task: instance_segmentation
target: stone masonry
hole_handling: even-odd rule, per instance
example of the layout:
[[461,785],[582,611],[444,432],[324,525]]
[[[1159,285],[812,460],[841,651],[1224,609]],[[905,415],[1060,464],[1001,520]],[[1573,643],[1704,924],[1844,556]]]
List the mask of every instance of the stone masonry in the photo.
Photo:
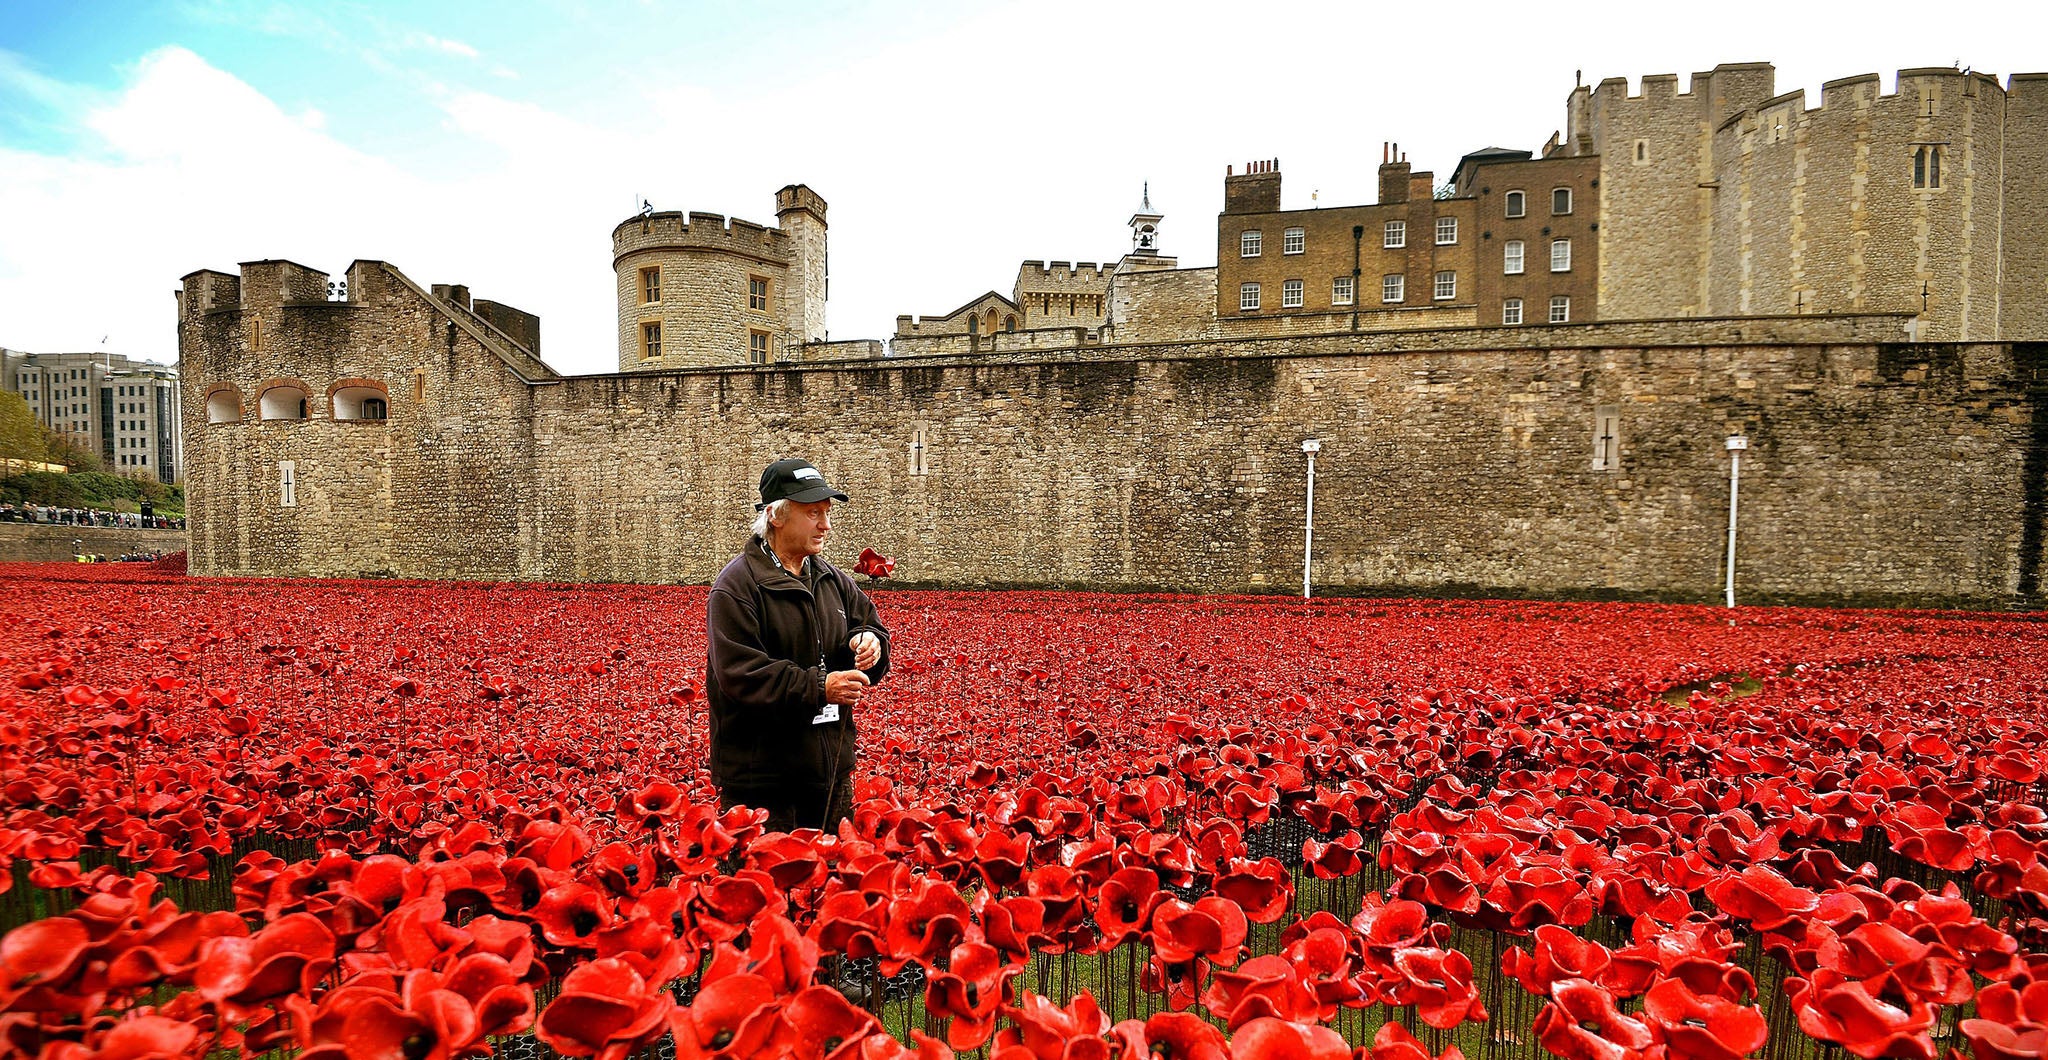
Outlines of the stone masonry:
[[1636,96],[1619,77],[1573,91],[1566,138],[1553,148],[1559,156],[1598,157],[1601,188],[1599,310],[1602,319],[1794,313],[1905,312],[1925,316],[1915,327],[1920,337],[1963,341],[2048,338],[2048,90],[2048,74],[2014,74],[2003,87],[1994,77],[1953,68],[1901,69],[1889,95],[1874,72],[1827,82],[1818,105],[1809,107],[1803,90],[1775,96],[1771,65],[1746,62],[1695,74],[1684,94],[1675,75],[1646,75]]
[[[1746,433],[1738,591],[1742,599],[2004,605],[2038,591],[2048,437],[2040,345],[1901,342],[1905,316],[1773,317],[1236,339],[879,361],[683,369],[560,378],[467,310],[376,261],[352,266],[348,302],[313,304],[302,292],[319,273],[283,261],[186,276],[180,307],[193,573],[704,582],[741,544],[760,467],[779,455],[811,456],[854,498],[840,510],[833,549],[842,560],[868,546],[894,556],[909,583],[1279,592],[1299,583],[1305,438],[1319,438],[1315,582],[1326,591],[1461,592],[1711,600],[1719,593],[1728,494],[1725,436]],[[258,408],[265,388],[300,387],[312,395],[308,419],[208,422],[208,395],[225,386]],[[379,381],[390,393],[384,421],[334,420],[328,395],[339,380]],[[1610,470],[1593,469],[1595,409],[1619,408],[1621,448]],[[283,505],[283,461],[294,468],[294,504]]]

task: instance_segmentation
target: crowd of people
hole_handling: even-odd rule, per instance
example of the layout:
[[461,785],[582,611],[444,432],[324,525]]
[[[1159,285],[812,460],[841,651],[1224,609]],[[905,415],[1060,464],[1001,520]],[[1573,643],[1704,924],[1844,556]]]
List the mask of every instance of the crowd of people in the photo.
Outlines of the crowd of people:
[[22,505],[0,504],[0,522],[15,522],[56,525],[126,529],[156,529],[181,530],[185,528],[184,517],[157,515],[145,508],[143,513],[118,512],[95,509],[83,509],[27,504]]
[[[126,563],[138,563],[155,562],[170,554],[162,551],[135,551],[117,557],[112,561]],[[109,562],[109,558],[105,554],[91,553],[77,553],[72,556],[73,562],[88,563],[102,563]]]

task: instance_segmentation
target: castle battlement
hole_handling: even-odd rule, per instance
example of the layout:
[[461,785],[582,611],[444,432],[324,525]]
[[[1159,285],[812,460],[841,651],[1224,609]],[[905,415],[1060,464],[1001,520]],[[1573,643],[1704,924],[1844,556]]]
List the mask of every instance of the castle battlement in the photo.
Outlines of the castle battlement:
[[1090,262],[1073,263],[1065,261],[1054,261],[1049,264],[1038,260],[1027,260],[1020,265],[1019,282],[1029,279],[1065,280],[1080,279],[1090,283],[1105,282],[1115,266]]
[[1629,90],[1629,80],[1624,77],[1606,77],[1590,90],[1581,84],[1573,93],[1589,92],[1607,105],[1630,102],[1652,103],[1682,100],[1699,102],[1702,88],[1711,86],[1715,80],[1737,74],[1762,74],[1769,78],[1774,77],[1775,67],[1768,62],[1722,63],[1710,70],[1693,72],[1684,92],[1678,91],[1679,75],[1675,73],[1656,73],[1641,75],[1638,79],[1638,90],[1632,94]]
[[812,213],[821,222],[826,221],[827,203],[820,195],[806,185],[792,184],[779,189],[776,194],[777,211],[778,217],[796,211],[806,211]]
[[[2001,85],[1995,76],[1949,67],[1903,68],[1896,73],[1892,92],[1883,91],[1881,74],[1872,72],[1830,80],[1822,84],[1820,101],[1810,107],[1805,89],[1794,89],[1733,112],[1716,125],[1715,132],[1741,134],[1752,129],[1763,129],[1772,143],[1780,139],[1776,133],[1796,119],[1820,121],[1847,114],[1846,120],[1924,120],[1938,125],[1954,120],[1963,99],[2009,98],[2011,90]],[[2025,86],[2038,81],[2048,81],[2048,74],[2015,74],[2008,79],[2011,84]]]
[[699,250],[722,251],[781,262],[789,258],[789,235],[781,229],[715,213],[666,211],[633,218],[616,225],[612,234],[615,262],[629,254],[650,250]]

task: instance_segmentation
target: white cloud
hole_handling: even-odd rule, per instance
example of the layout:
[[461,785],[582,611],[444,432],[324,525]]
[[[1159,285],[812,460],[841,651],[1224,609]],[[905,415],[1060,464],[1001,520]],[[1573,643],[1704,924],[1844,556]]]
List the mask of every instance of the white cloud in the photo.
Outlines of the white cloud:
[[600,371],[613,365],[606,234],[629,211],[623,196],[604,196],[606,135],[529,104],[474,92],[448,92],[443,101],[450,150],[464,159],[455,176],[427,179],[336,140],[317,108],[290,113],[252,87],[182,47],[153,51],[135,66],[124,89],[101,100],[75,92],[61,102],[75,110],[86,141],[62,158],[0,145],[0,344],[16,349],[94,349],[104,334],[111,350],[164,360],[176,358],[173,292],[179,277],[202,267],[234,271],[238,262],[277,257],[340,273],[354,258],[386,259],[421,283],[468,283],[478,294],[543,314],[547,337],[561,340],[568,357],[549,356],[566,370]]
[[[547,359],[566,371],[606,371],[616,362],[608,232],[645,197],[661,209],[702,210],[772,224],[774,188],[808,182],[832,203],[833,338],[886,337],[898,312],[939,313],[987,289],[1007,290],[1023,258],[1113,261],[1128,243],[1124,223],[1146,179],[1165,218],[1162,248],[1190,266],[1213,262],[1224,164],[1280,156],[1290,208],[1371,201],[1381,140],[1400,140],[1415,164],[1445,176],[1463,152],[1490,145],[1535,149],[1560,124],[1575,66],[1589,81],[1763,58],[1779,62],[1781,90],[1866,71],[1964,59],[2001,74],[2039,65],[2020,45],[1985,41],[1942,23],[1915,39],[1832,23],[1828,11],[1791,9],[1766,55],[1739,41],[1666,31],[1640,6],[1592,3],[1569,41],[1536,42],[1521,33],[1463,34],[1448,54],[1390,45],[1445,33],[1442,11],[1351,5],[1261,8],[1283,37],[1233,32],[1206,4],[1132,5],[1034,0],[903,23],[899,34],[849,41],[860,32],[759,35],[759,61],[735,62],[715,74],[657,62],[624,63],[577,81],[587,98],[521,97],[509,47],[490,37],[488,57],[466,42],[376,24],[350,38],[319,18],[287,19],[276,4],[222,0],[222,17],[347,53],[364,46],[454,56],[394,82],[441,117],[441,135],[403,167],[342,141],[333,129],[374,125],[334,98],[294,113],[190,51],[168,47],[145,58],[110,95],[49,81],[0,52],[0,90],[34,100],[86,138],[63,158],[0,147],[0,342],[20,348],[89,348],[107,331],[116,350],[160,357],[175,352],[170,287],[187,271],[276,255],[339,272],[355,257],[387,259],[420,282],[453,282],[543,316]],[[1521,8],[1468,12],[1467,23],[1492,25]]]
[[418,32],[407,35],[406,43],[412,46],[435,50],[473,60],[480,57],[478,49],[462,41],[437,37],[431,34]]

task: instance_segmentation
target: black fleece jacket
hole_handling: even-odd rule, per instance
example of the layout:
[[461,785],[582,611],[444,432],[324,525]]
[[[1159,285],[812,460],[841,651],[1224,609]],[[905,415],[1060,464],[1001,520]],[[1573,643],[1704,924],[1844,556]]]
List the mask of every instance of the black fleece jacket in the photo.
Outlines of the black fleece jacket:
[[866,673],[871,683],[879,683],[890,669],[890,641],[873,605],[850,576],[816,556],[810,558],[808,578],[792,575],[769,558],[760,538],[753,538],[716,578],[708,602],[707,700],[710,716],[710,768],[718,787],[755,791],[820,790],[852,769],[856,743],[855,708],[840,706],[838,722],[812,724],[825,705],[824,673],[854,668],[854,653],[848,642],[858,632],[874,632],[882,643],[882,657]]

